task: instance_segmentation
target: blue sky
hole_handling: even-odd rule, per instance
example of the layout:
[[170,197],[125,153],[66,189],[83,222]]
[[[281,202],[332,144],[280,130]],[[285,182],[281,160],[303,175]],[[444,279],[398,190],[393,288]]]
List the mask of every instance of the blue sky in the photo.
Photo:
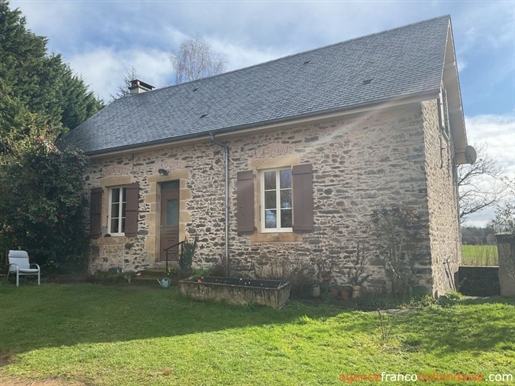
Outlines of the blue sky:
[[[123,77],[131,67],[135,67],[140,79],[158,87],[170,84],[174,78],[169,55],[177,49],[183,39],[196,33],[203,35],[216,50],[224,53],[228,58],[228,69],[233,70],[288,55],[447,14],[451,15],[468,136],[471,143],[487,142],[489,153],[506,169],[509,176],[515,177],[515,1],[455,1],[451,0],[437,1],[271,1],[62,1],[10,0],[11,8],[19,8],[27,18],[27,25],[34,33],[47,37],[50,52],[60,53],[76,72],[80,74],[96,95],[108,101],[122,83]],[[469,218],[469,224],[481,225],[494,214],[491,210]]]

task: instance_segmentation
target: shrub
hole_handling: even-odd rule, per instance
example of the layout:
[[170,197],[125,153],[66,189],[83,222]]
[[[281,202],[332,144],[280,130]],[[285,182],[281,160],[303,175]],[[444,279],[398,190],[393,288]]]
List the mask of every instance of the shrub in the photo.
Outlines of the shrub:
[[85,209],[89,203],[84,194],[83,176],[88,160],[80,151],[71,149],[60,150],[41,137],[36,137],[31,145],[17,157],[16,161],[4,166],[1,178],[2,200],[0,204],[0,245],[13,249],[24,249],[45,269],[56,272],[82,271],[86,268],[89,243],[85,230]]
[[193,243],[192,243],[187,240],[186,239],[183,245],[183,250],[179,260],[179,264],[181,269],[181,271],[190,272],[191,274],[191,270],[193,259],[197,245],[197,237],[195,237]]
[[380,257],[388,277],[392,286],[392,294],[403,297],[411,294],[413,286],[413,266],[414,256],[417,252],[419,246],[420,238],[421,225],[418,214],[415,210],[407,207],[393,205],[373,212],[372,219],[373,231],[380,247]]

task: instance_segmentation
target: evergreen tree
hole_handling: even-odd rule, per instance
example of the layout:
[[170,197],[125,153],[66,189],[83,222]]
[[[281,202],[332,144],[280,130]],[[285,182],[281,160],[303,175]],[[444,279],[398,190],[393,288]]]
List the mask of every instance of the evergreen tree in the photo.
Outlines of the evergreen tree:
[[0,162],[6,164],[5,156],[18,154],[17,146],[31,131],[30,126],[51,128],[44,131],[47,140],[54,141],[58,136],[75,127],[104,106],[103,102],[96,99],[80,77],[75,76],[67,64],[63,63],[61,55],[46,55],[47,39],[36,35],[26,28],[26,21],[19,10],[10,10],[8,2],[0,2],[0,92],[2,96],[0,103]]
[[26,28],[26,21],[19,10],[10,10],[8,2],[0,1],[0,196],[0,250],[21,248],[26,249],[41,265],[61,272],[84,268],[87,262],[88,241],[84,224],[84,211],[87,204],[83,191],[83,175],[88,161],[80,151],[71,149],[58,150],[53,143],[59,136],[72,129],[103,107],[103,102],[96,99],[80,77],[76,76],[59,55],[46,55],[46,38],[38,36]]

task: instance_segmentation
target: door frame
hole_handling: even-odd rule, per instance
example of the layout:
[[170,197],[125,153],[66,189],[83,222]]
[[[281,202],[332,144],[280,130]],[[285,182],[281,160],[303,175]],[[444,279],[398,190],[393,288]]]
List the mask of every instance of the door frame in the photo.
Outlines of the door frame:
[[[159,204],[159,210],[156,216],[159,220],[159,227],[155,229],[158,233],[159,245],[158,253],[156,255],[156,261],[161,262],[165,261],[166,257],[164,253],[163,239],[164,233],[164,228],[166,225],[162,223],[164,222],[167,215],[162,212],[166,210],[163,206],[163,186],[164,184],[176,182],[178,187],[169,189],[174,191],[174,197],[176,194],[177,202],[177,229],[176,233],[177,237],[177,242],[180,242],[181,238],[180,226],[181,222],[181,179],[173,179],[171,180],[163,181],[159,183],[159,198],[158,196]],[[179,249],[177,246],[177,254],[176,258],[179,259]]]
[[179,240],[181,241],[188,237],[186,230],[187,223],[191,221],[192,217],[191,213],[187,209],[187,202],[192,198],[192,191],[188,188],[187,183],[191,173],[186,169],[171,170],[167,176],[158,175],[157,169],[151,176],[150,174],[147,178],[149,185],[149,191],[145,196],[144,200],[149,208],[146,218],[146,222],[149,228],[149,234],[146,239],[145,246],[148,253],[148,259],[149,263],[160,263],[160,247],[161,243],[160,234],[161,218],[160,220],[161,202],[161,183],[179,180],[180,184],[179,222]]

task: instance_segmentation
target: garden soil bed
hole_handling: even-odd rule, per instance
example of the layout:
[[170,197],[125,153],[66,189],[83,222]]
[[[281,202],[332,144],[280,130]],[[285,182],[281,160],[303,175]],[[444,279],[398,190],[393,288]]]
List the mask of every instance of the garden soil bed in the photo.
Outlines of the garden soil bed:
[[182,294],[187,297],[204,300],[225,301],[230,304],[245,305],[252,303],[267,306],[278,309],[282,308],[290,296],[291,283],[284,281],[268,280],[246,279],[238,279],[226,277],[192,277],[187,279],[179,281],[179,287]]

